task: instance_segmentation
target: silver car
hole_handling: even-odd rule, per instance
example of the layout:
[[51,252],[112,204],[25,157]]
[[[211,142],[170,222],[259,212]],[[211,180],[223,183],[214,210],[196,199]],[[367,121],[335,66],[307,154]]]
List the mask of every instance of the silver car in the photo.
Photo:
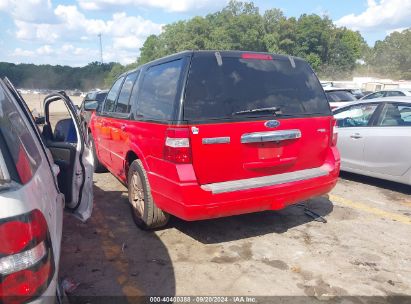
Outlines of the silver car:
[[373,99],[377,98],[390,97],[394,97],[411,96],[411,90],[409,89],[405,89],[397,88],[395,89],[388,89],[379,91],[372,93],[369,94],[361,98],[361,100]]
[[341,156],[341,170],[365,175],[411,185],[411,97],[389,97],[376,99],[357,101],[334,110],[334,116],[337,120],[338,130],[338,146]]
[[[24,303],[33,301],[37,303],[55,303],[57,290],[58,269],[62,234],[63,208],[67,208],[83,222],[91,216],[93,199],[92,190],[92,174],[93,170],[90,152],[85,143],[83,130],[75,113],[75,107],[64,93],[53,94],[47,97],[44,103],[46,116],[36,122],[44,124],[41,132],[23,99],[7,79],[0,81],[0,288],[0,303]],[[69,118],[57,121],[54,130],[51,127],[49,111],[50,105],[57,101],[63,101],[68,110]]]

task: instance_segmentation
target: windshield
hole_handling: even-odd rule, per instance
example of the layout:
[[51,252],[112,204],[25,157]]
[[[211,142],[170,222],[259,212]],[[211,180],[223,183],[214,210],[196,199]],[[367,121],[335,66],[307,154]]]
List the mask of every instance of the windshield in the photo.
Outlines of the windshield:
[[330,102],[343,102],[347,101],[347,102],[351,101],[355,101],[357,100],[354,95],[346,91],[329,91],[331,92],[326,92],[327,97]]
[[[264,60],[227,57],[218,58],[213,55],[200,54],[192,59],[191,69],[189,74],[184,105],[184,120],[233,119],[233,114],[243,111],[266,108],[279,108],[277,115],[330,115],[330,110],[324,92],[317,78],[307,63],[301,60],[296,59],[292,62],[287,59],[280,59]],[[273,116],[269,111],[256,111],[240,117],[257,116]]]

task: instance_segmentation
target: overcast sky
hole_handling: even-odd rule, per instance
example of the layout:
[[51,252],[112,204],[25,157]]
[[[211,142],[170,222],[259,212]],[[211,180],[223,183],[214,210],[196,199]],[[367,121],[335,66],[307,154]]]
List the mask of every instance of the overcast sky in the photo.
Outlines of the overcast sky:
[[[98,33],[102,33],[104,61],[117,61],[125,64],[133,62],[139,54],[139,50],[148,35],[161,33],[162,25],[183,19],[188,19],[197,15],[205,16],[224,7],[228,1],[202,0],[23,0],[0,0],[0,61],[19,63],[54,64],[81,66],[93,61],[100,61]],[[254,0],[262,13],[269,8],[281,8],[287,17],[297,17],[304,13],[327,14],[337,25],[360,31],[370,45],[393,31],[411,27],[411,0],[292,0]]]

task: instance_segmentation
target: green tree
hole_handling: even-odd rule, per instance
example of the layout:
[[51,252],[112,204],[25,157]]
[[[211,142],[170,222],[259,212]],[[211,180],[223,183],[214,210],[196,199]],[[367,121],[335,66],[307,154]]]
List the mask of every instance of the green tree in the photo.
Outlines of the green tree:
[[386,37],[383,41],[378,41],[376,42],[371,55],[368,59],[369,60],[369,64],[373,66],[375,71],[381,75],[389,75],[394,78],[399,79],[411,79],[411,28],[400,32],[395,32]]

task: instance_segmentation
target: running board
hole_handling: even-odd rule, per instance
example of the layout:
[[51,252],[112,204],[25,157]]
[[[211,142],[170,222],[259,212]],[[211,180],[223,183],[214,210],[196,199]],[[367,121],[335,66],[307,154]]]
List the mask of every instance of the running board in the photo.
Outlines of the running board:
[[201,188],[206,191],[210,191],[214,194],[224,193],[251,189],[278,185],[293,182],[297,182],[319,177],[326,176],[329,174],[329,171],[325,170],[323,166],[318,168],[308,169],[304,170],[268,176],[246,179],[231,181],[216,183],[202,185]]

